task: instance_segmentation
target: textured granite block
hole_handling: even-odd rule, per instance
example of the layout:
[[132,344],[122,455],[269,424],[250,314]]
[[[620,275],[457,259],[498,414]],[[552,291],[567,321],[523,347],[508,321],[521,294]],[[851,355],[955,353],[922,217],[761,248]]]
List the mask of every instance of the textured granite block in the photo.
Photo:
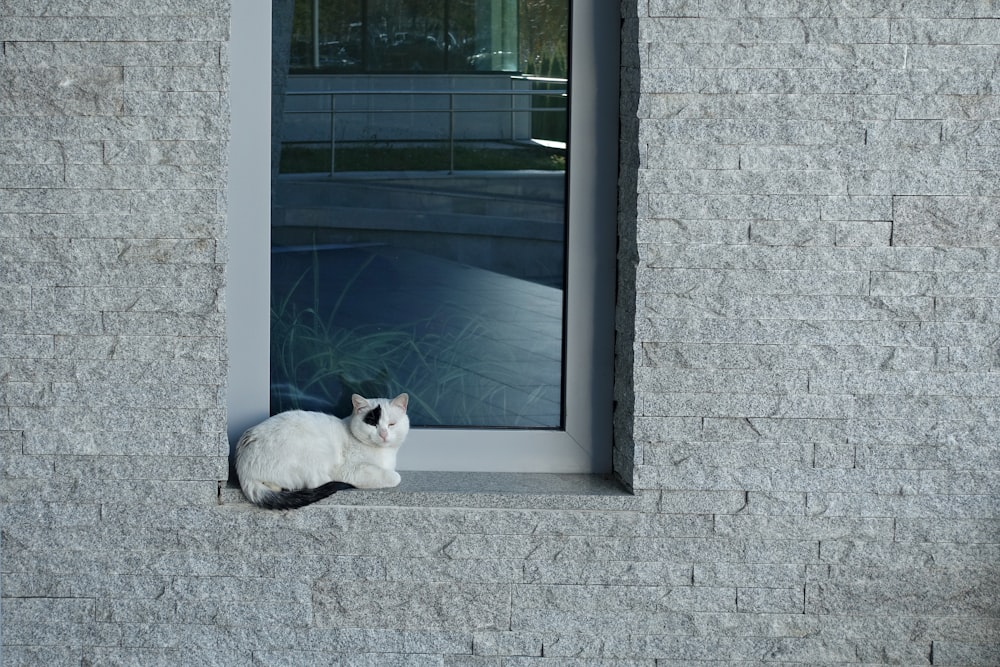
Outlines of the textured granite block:
[[170,114],[190,114],[196,117],[200,115],[221,115],[225,111],[226,105],[225,97],[219,92],[207,91],[178,91],[142,90],[138,91],[126,90],[124,96],[124,114],[138,116],[145,116],[163,113]]
[[894,218],[893,245],[974,246],[1000,246],[999,218],[995,199],[968,197],[920,197],[893,197]]
[[151,311],[186,313],[211,313],[220,311],[222,307],[218,290],[210,287],[200,289],[171,287],[167,288],[144,288],[138,289],[116,288],[90,288],[86,290],[83,305],[83,309],[106,311],[130,311],[134,312]]
[[183,408],[211,408],[221,406],[224,402],[224,394],[218,386],[206,385],[195,385],[147,384],[143,385],[117,384],[106,382],[90,382],[86,383],[53,383],[51,387],[51,400],[33,401],[22,403],[11,403],[11,405],[68,406],[78,405],[81,401],[89,401],[92,406],[118,406],[130,403],[137,408],[156,409],[168,406]]
[[4,507],[1,515],[5,526],[31,526],[41,528],[62,528],[88,526],[97,526],[101,519],[100,506],[94,505],[47,503],[26,499],[19,502],[10,504]]
[[133,66],[124,69],[124,84],[127,91],[208,92],[218,92],[224,89],[223,71],[221,67],[204,66],[200,67],[156,66]]
[[[384,570],[384,578],[389,581],[406,582],[439,583],[456,582],[508,584],[520,581],[525,567],[522,562],[515,560],[444,560],[427,558],[385,559]],[[291,561],[288,566],[294,566]]]
[[220,313],[189,313],[155,312],[148,313],[115,311],[104,313],[102,317],[103,333],[119,335],[148,336],[203,336],[210,333],[223,331],[224,319]]
[[640,124],[639,141],[650,145],[675,143],[684,144],[776,145],[820,145],[861,144],[865,141],[865,129],[856,123],[824,120],[744,119],[648,119]]
[[798,197],[794,198],[774,197],[772,203],[770,215],[772,220],[752,221],[749,230],[749,240],[752,244],[770,246],[834,246],[836,239],[836,226],[829,222],[819,220],[821,200],[813,197]]
[[25,618],[19,615],[9,615],[5,610],[4,621],[4,642],[11,645],[40,646],[69,646],[73,647],[106,646],[116,646],[120,644],[123,632],[120,626],[86,620],[78,623],[57,618]]
[[665,368],[683,368],[808,369],[840,368],[847,369],[881,368],[887,370],[929,370],[935,367],[935,351],[930,348],[842,345],[760,345],[676,343],[643,343],[643,365]]
[[[880,297],[828,295],[716,295],[711,293],[686,295],[652,293],[641,298],[639,315],[656,317],[661,323],[664,319],[693,321],[700,315],[710,314],[720,326],[729,326],[731,321],[749,321],[757,318],[774,321],[813,321],[833,327],[829,322],[854,320],[867,321],[894,320],[920,322],[934,320],[933,297]],[[794,342],[789,335],[783,339],[787,342]],[[843,328],[837,326],[836,331],[843,332]],[[766,342],[776,342],[780,337]]]
[[[801,516],[805,514],[806,497],[802,492],[762,491],[747,492],[747,505],[746,512],[755,515],[778,516]],[[762,465],[758,460],[757,465]]]
[[536,584],[586,585],[594,586],[607,585],[625,585],[646,586],[665,585],[676,586],[689,585],[691,581],[691,567],[652,560],[591,562],[557,560],[553,562],[531,561],[523,565],[523,583]]
[[804,593],[803,588],[776,588],[738,587],[737,592],[737,610],[742,613],[770,614],[777,613],[803,613],[804,605]]
[[892,519],[845,517],[746,516],[721,515],[716,517],[716,535],[737,538],[824,540],[857,539],[862,540],[892,540],[894,528]]
[[[108,165],[205,165],[212,168],[213,173],[220,168],[220,160],[225,156],[224,144],[219,140],[191,141],[123,141],[107,140],[102,142],[102,163]],[[189,218],[185,215],[183,222],[188,225]]]
[[[649,169],[736,169],[740,167],[741,151],[740,147],[711,144],[687,144],[656,146],[656,150],[650,151],[645,155],[642,166]],[[678,104],[687,104],[686,96],[668,95],[658,95],[653,98],[663,100],[659,103],[649,102],[650,106],[660,106],[669,104],[673,101]],[[643,109],[639,112],[656,113],[660,109],[654,108]],[[643,96],[644,100],[651,96]]]
[[268,650],[279,649],[286,650],[299,645],[302,628],[286,628],[280,625],[259,626],[251,628],[220,625],[182,624],[135,624],[121,624],[123,631],[120,646],[126,649],[143,649],[151,647],[162,649],[180,649],[193,655],[205,652],[219,652],[236,655],[248,650]]
[[196,576],[192,573],[168,578],[170,597],[180,604],[191,601],[215,600],[232,604],[249,599],[300,604],[307,604],[312,598],[312,584],[307,580],[279,578],[274,576],[262,577],[250,577],[233,574],[228,576]]
[[839,221],[846,220],[854,221],[867,220],[894,220],[893,198],[888,196],[833,196],[825,199],[821,205],[821,213],[822,219]]
[[797,584],[806,580],[807,566],[800,564],[722,563],[705,563],[694,564],[692,580],[694,586],[738,587],[742,589],[747,588],[795,588]]
[[93,360],[108,359],[130,360],[134,363],[143,360],[174,361],[171,376],[179,378],[189,375],[182,372],[185,359],[206,362],[199,367],[206,376],[221,377],[217,370],[212,368],[211,360],[218,360],[223,342],[221,337],[186,337],[182,339],[172,336],[59,336],[55,338],[54,356],[63,359]]
[[650,0],[648,8],[648,14],[652,17],[673,17],[677,18],[688,17],[696,17],[700,16],[700,2],[697,0]]
[[[943,95],[917,92],[911,95],[900,96],[896,109],[896,119],[921,119],[936,118],[941,119],[958,118],[974,120],[983,120],[995,118],[1000,103],[994,95]],[[995,163],[984,163],[968,164],[968,168],[983,169],[993,169]],[[925,48],[935,49],[948,47],[910,47],[910,53]],[[973,159],[982,158],[980,154],[968,156]]]
[[[873,121],[865,123],[865,143],[877,148],[883,144],[891,147],[900,146],[914,146],[939,144],[942,140],[944,129],[943,122],[936,120],[907,120],[895,119],[888,121]],[[904,163],[896,162],[901,167],[905,167]]]
[[[850,417],[855,413],[857,398],[850,396],[795,396],[736,394],[649,394],[643,396],[640,414],[651,416],[698,416],[720,418],[736,414],[751,417],[783,417],[793,419],[841,419]],[[876,412],[878,405],[868,411]]]
[[0,334],[0,357],[9,358],[50,358],[54,356],[54,337],[50,335],[36,335]]
[[867,443],[859,444],[857,450],[857,467],[862,468],[901,468],[931,470],[978,470],[995,470],[1000,468],[1000,449],[993,447],[985,447],[972,443],[945,443],[931,442],[926,444],[910,445],[893,445],[877,443]]
[[[136,16],[132,17],[116,16],[89,17],[83,16],[53,17],[23,16],[6,16],[0,22],[0,31],[8,41],[25,42],[47,41],[88,42],[199,41],[216,42],[224,41],[228,36],[228,23],[217,20],[206,20],[207,16]],[[219,18],[215,14],[211,18]]]
[[486,656],[542,656],[543,636],[533,633],[505,632],[476,632],[474,636],[473,645],[474,654]]
[[651,220],[644,224],[639,233],[639,243],[662,244],[666,243],[687,244],[745,244],[748,237],[748,222],[741,220],[681,220],[672,218]]
[[998,192],[993,174],[985,175],[977,173],[940,170],[926,171],[899,169],[900,170],[860,171],[853,173],[849,178],[848,188],[856,195],[905,195],[968,196],[973,195],[996,196]]
[[5,170],[0,173],[0,188],[9,189],[40,188],[56,188],[65,186],[66,168],[56,165],[44,165],[30,164],[28,165],[21,165],[15,170]]
[[727,194],[766,193],[777,196],[822,195],[848,194],[848,178],[834,171],[762,170],[722,170],[714,169],[700,170],[672,168],[668,170],[640,169],[637,187],[639,192],[678,193],[683,194]]
[[[257,627],[264,626],[280,626],[286,628],[302,628],[311,627],[312,619],[312,608],[310,603],[293,603],[287,600],[273,601],[254,600],[252,604],[235,604],[231,601],[215,601],[190,600],[177,604],[174,622],[186,624]],[[242,571],[247,576],[268,576],[270,572],[262,571],[257,573]]]
[[644,464],[654,466],[701,467],[705,466],[734,469],[758,466],[774,468],[785,467],[812,467],[813,463],[812,445],[801,443],[780,443],[767,441],[751,442],[709,442],[702,443],[681,442],[651,443],[644,446]]
[[851,468],[858,467],[857,460],[858,458],[855,445],[851,444],[833,443],[815,443],[813,465],[817,468]]
[[664,513],[685,514],[734,514],[745,510],[749,504],[746,493],[742,491],[664,491],[661,498],[659,511]]
[[731,371],[727,370],[693,369],[677,369],[668,374],[657,368],[641,367],[636,369],[635,378],[635,388],[636,392],[667,393],[693,393],[697,392],[722,393],[794,394],[807,392],[806,374],[798,371],[779,371],[775,372],[746,370]]
[[124,107],[123,69],[119,67],[83,66],[78,64],[74,66],[44,67],[3,67],[0,79],[0,113],[14,116],[37,115],[68,115],[113,116],[120,115]]
[[700,49],[695,45],[663,44],[648,44],[648,52],[640,64],[650,68],[682,67],[703,68],[713,68],[722,67],[724,63],[724,57],[722,52],[718,50]]
[[945,420],[997,421],[997,406],[990,402],[984,401],[981,397],[923,396],[914,397],[902,395],[893,396],[858,396],[856,406],[856,416],[866,419],[919,419],[933,414]]
[[[992,299],[937,298],[935,302],[937,319],[941,321],[964,322],[995,322],[1000,320],[1000,301]],[[973,370],[977,368],[988,368],[992,365],[980,356],[969,356],[969,351],[949,351],[948,362],[954,370]]]
[[217,183],[220,176],[218,168],[213,166],[184,164],[164,166],[134,165],[73,165],[65,168],[62,176],[66,186],[84,188],[155,189],[196,190],[205,188],[207,184]]
[[740,41],[738,22],[715,19],[700,19],[696,17],[686,17],[672,18],[668,17],[654,20],[640,20],[639,25],[639,43],[683,44],[688,43],[727,43]]
[[941,518],[988,518],[996,516],[1000,507],[1000,502],[990,495],[933,495],[927,494],[916,496],[861,494],[810,494],[808,513],[815,514],[849,516],[883,516]]
[[818,638],[784,638],[772,642],[764,660],[771,661],[805,664],[835,664],[857,662],[864,664],[891,664],[930,665],[930,645],[925,642],[889,641],[882,639],[871,641],[859,641],[855,639],[831,636]]
[[2,648],[2,656],[5,664],[9,667],[32,667],[43,664],[53,667],[77,667],[81,664],[83,652],[82,647],[56,646],[37,647],[33,646],[17,646],[7,645]]
[[129,193],[125,192],[106,190],[34,189],[14,189],[5,191],[5,199],[2,210],[6,213],[98,213],[108,210],[130,210]]
[[[210,69],[220,67],[220,46],[209,42],[155,41],[104,42],[84,40],[80,41],[9,41],[5,43],[5,61],[11,65],[36,67],[77,66],[81,63],[88,63],[95,66],[150,66],[162,63],[170,63],[178,67],[194,67],[201,66]],[[117,7],[119,11],[133,5]]]
[[894,372],[845,370],[847,371],[813,371],[810,377],[810,391],[817,393],[843,393],[890,396],[897,395],[913,396],[920,393],[942,396],[976,396],[987,397],[1000,395],[1000,380],[993,373],[956,373]]
[[[446,664],[443,656],[433,655],[399,654],[398,653],[358,653],[338,658],[337,664],[346,667],[441,667]],[[328,660],[328,653],[311,650],[284,650],[280,651],[253,651],[253,666],[257,667],[310,667]]]
[[[165,211],[171,211],[175,213],[198,214],[218,214],[224,210],[224,203],[215,189],[178,191],[164,190],[143,190],[131,191],[127,199],[127,203],[130,210],[137,214],[158,213]],[[202,244],[207,245],[207,241],[203,239]]]
[[502,630],[508,628],[510,616],[511,592],[509,587],[484,584],[417,584],[398,582],[366,582],[361,584],[320,579],[315,583],[312,597],[314,624],[318,627],[346,627],[372,625],[406,628],[492,630]]
[[950,665],[964,665],[970,667],[987,667],[998,664],[1000,660],[1000,642],[979,643],[934,640],[932,648],[933,664]]
[[528,585],[515,587],[511,620],[513,630],[538,631],[552,630],[561,632],[590,631],[599,626],[606,634],[654,633],[663,628],[664,621],[678,612],[722,612],[735,610],[735,590],[730,588],[697,587],[583,586],[545,586]]
[[952,569],[933,568],[917,579],[910,571],[879,569],[825,582],[810,583],[806,588],[806,613],[923,615],[934,616],[960,615],[979,616],[996,616],[998,605],[997,571],[992,568],[982,569],[962,568]]
[[89,647],[83,650],[83,664],[96,665],[142,665],[146,667],[171,667],[181,664],[196,664],[208,667],[245,667],[258,664],[255,651],[252,656],[250,650],[229,650],[206,648],[191,649],[187,648],[175,648],[171,649],[151,647],[143,648]]
[[767,218],[770,199],[765,195],[700,196],[688,195],[650,194],[648,217],[688,219],[709,219],[714,220]]
[[715,269],[689,269],[664,267],[659,258],[654,255],[646,258],[650,270],[640,270],[637,287],[641,291],[682,294],[686,296],[703,294],[708,292],[723,293],[730,297],[747,294],[788,295],[866,295],[869,291],[869,273],[858,271],[807,271],[757,270],[742,268],[738,270]]
[[223,456],[217,455],[187,456],[186,450],[183,456],[152,456],[146,455],[132,456],[119,454],[111,455],[77,457],[65,456],[57,458],[54,463],[57,474],[68,478],[127,479],[170,480],[216,480],[228,473],[228,463]]
[[892,41],[896,43],[927,44],[1000,44],[1000,31],[997,30],[997,19],[956,19],[934,20],[922,19],[898,20],[893,21],[891,27]]
[[936,543],[886,542],[825,541],[820,544],[820,560],[826,563],[848,566],[856,568],[891,567],[917,569],[933,564],[942,567],[988,567],[996,563],[1000,550],[1000,544],[940,542]]
[[906,46],[899,44],[854,44],[835,41],[826,43],[772,44],[773,43],[729,45],[723,47],[724,67],[742,69],[816,68],[825,69],[902,69],[906,64]]
[[106,623],[173,623],[177,622],[178,601],[171,597],[166,597],[154,600],[144,599],[129,599],[125,598],[97,600],[95,614],[96,620]]

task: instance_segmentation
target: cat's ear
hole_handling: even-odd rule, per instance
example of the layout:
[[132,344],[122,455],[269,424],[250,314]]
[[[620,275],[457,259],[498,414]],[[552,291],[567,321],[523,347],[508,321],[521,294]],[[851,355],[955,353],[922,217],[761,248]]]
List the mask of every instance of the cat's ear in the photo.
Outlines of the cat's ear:
[[352,394],[352,401],[354,408],[354,412],[358,413],[361,411],[371,408],[367,399],[358,394]]
[[408,404],[408,398],[409,398],[407,393],[402,393],[398,396],[392,400],[391,404],[399,408],[405,412],[407,408]]

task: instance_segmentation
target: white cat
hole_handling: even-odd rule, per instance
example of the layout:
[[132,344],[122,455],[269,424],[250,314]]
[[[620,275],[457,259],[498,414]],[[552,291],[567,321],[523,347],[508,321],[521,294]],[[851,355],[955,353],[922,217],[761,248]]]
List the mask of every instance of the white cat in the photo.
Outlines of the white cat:
[[236,447],[236,469],[243,492],[251,502],[268,509],[294,509],[317,501],[339,490],[355,487],[365,489],[394,487],[402,480],[395,470],[397,451],[410,429],[407,413],[408,395],[404,393],[393,399],[368,399],[356,394],[352,396],[353,413],[344,420],[324,413],[297,410],[280,413],[249,429],[242,435]]

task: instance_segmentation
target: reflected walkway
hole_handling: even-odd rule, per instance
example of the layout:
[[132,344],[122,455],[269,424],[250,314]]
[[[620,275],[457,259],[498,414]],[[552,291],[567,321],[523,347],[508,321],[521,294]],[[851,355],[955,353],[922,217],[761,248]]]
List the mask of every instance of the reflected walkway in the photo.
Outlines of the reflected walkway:
[[292,408],[319,409],[343,416],[350,411],[350,392],[387,395],[405,391],[411,394],[410,422],[417,426],[560,428],[563,290],[383,243],[306,246],[272,249],[272,411]]

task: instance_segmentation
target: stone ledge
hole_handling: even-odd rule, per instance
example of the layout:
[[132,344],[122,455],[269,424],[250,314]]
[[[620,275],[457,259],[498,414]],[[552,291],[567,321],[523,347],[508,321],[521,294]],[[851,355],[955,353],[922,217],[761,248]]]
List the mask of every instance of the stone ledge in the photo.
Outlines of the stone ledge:
[[[341,491],[316,505],[430,507],[508,508],[649,511],[654,509],[659,494],[632,493],[611,476],[578,474],[531,473],[486,473],[401,471],[402,483],[391,489]],[[252,507],[234,481],[220,482],[219,505]]]

